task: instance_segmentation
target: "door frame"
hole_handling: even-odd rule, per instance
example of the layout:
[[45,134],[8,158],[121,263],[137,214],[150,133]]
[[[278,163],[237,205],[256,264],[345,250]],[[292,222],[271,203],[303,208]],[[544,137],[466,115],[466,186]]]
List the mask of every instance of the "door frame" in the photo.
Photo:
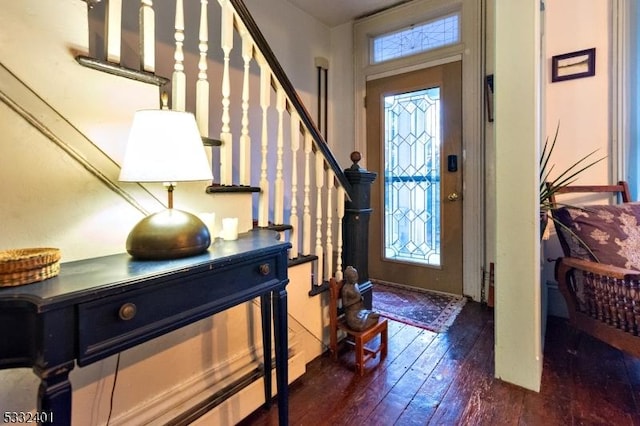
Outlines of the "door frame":
[[[483,58],[484,40],[483,32],[484,12],[484,1],[470,0],[451,1],[447,0],[417,0],[357,21],[354,25],[354,39],[355,145],[357,151],[366,152],[366,81],[459,60],[463,61],[462,81],[463,89],[462,112],[463,210],[463,293],[476,301],[481,301],[484,279],[483,274],[486,248],[485,197],[485,171],[484,167],[485,131],[484,89],[482,85],[484,64]],[[461,43],[398,59],[376,64],[370,64],[370,36],[388,32],[456,11],[461,12]],[[366,157],[361,164],[366,168]]]

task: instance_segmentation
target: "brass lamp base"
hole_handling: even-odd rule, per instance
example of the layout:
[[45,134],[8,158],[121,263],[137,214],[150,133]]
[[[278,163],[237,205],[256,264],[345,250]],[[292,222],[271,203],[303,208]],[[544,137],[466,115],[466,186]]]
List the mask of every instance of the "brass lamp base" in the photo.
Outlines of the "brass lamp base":
[[150,260],[175,259],[200,254],[206,251],[210,245],[211,239],[207,226],[196,216],[190,213],[175,209],[169,209],[150,215],[141,220],[131,231],[126,242],[126,250],[135,259]]

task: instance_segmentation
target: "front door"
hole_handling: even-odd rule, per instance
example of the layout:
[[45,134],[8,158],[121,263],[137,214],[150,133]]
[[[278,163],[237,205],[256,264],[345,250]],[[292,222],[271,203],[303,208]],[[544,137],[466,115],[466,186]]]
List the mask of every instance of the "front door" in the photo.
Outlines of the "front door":
[[369,242],[369,274],[372,279],[454,294],[462,294],[462,182],[461,61],[450,63],[367,82],[367,168],[380,173],[372,188],[371,199],[372,209]]

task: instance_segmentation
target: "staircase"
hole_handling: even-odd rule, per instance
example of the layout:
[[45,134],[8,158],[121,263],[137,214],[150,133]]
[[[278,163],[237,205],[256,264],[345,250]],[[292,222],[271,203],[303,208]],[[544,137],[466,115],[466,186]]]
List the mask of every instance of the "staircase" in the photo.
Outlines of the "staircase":
[[[181,183],[176,192],[176,207],[200,213],[215,213],[217,228],[223,216],[239,217],[240,231],[248,231],[253,227],[272,228],[291,244],[289,276],[290,380],[302,375],[305,364],[326,349],[323,285],[332,277],[342,278],[344,206],[352,197],[351,186],[242,0],[154,2],[61,0],[54,5],[29,0],[5,6],[0,21],[0,43],[6,54],[0,53],[0,114],[3,118],[2,177],[10,188],[2,214],[4,246],[61,246],[64,261],[121,252],[126,234],[141,217],[164,206],[164,188],[116,181],[128,131],[134,110],[159,107],[161,93],[169,92],[173,109],[194,112],[212,163],[214,183]],[[114,406],[109,408],[108,388],[115,385],[115,366],[112,358],[73,372],[74,420],[102,423],[113,407],[112,424],[163,423],[187,410],[205,394],[220,392],[255,369],[255,352],[260,350],[233,336],[238,326],[252,328],[252,307],[213,319],[123,354],[125,368],[118,375]],[[260,405],[260,381],[254,381],[222,398],[209,415],[220,423],[237,421]],[[0,398],[0,408],[28,410],[33,389],[21,390]],[[164,371],[174,356],[190,357],[203,368],[192,371]],[[7,383],[28,383],[32,378],[29,372],[0,371],[0,378]],[[143,379],[160,368],[170,378],[153,384]],[[214,342],[217,358],[204,362],[207,344]],[[139,31],[129,21],[140,21]],[[141,362],[151,352],[153,360]],[[198,41],[187,38],[198,33]]]
[[[103,2],[89,2],[91,9],[89,16],[97,38],[104,38],[103,51],[95,47],[96,52],[75,57],[82,65],[109,73],[157,85],[161,92],[171,90],[171,109],[188,110],[191,105],[206,145],[210,147],[215,180],[207,189],[207,193],[256,193],[251,208],[256,227],[277,229],[292,245],[290,259],[315,258],[314,285],[321,285],[335,275],[340,277],[342,273],[342,224],[345,198],[349,198],[350,184],[242,0],[200,1],[199,10],[186,9],[183,0],[177,0],[172,5],[174,49],[171,58],[156,56],[154,52],[163,52],[168,47],[156,33],[156,29],[167,24],[158,22],[152,1],[130,2],[111,0]],[[121,16],[139,16],[139,69],[134,69],[124,65],[120,47],[127,27]],[[198,56],[196,87],[187,84],[189,72],[185,58],[188,54]],[[198,52],[187,52],[185,48],[188,29],[198,27]],[[209,80],[214,68],[221,68],[221,81]],[[171,79],[160,76],[159,71],[171,66]],[[188,2],[188,6],[195,7],[197,2]],[[187,99],[196,99],[189,106]]]

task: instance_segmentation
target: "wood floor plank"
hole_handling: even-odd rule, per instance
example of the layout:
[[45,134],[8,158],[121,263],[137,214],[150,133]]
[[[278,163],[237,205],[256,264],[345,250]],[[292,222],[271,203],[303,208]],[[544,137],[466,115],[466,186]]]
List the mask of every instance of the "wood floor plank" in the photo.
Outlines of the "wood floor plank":
[[[341,394],[333,394],[334,400],[327,403],[326,415],[322,420],[328,424],[349,424],[351,418],[357,419],[366,418],[370,410],[376,407],[367,397],[372,394],[376,394],[383,391],[381,390],[388,381],[395,382],[394,376],[401,372],[399,365],[404,365],[408,362],[413,362],[417,355],[415,350],[424,351],[423,345],[428,344],[434,338],[434,334],[414,327],[406,327],[402,332],[389,339],[388,357],[378,365],[373,367],[361,377],[356,374],[353,367],[348,367],[344,356],[340,360],[343,367],[354,376],[350,384]],[[353,354],[350,350],[345,356],[352,362]]]
[[[550,318],[546,335],[544,362],[540,393],[532,392],[494,378],[494,358],[493,311],[472,302],[467,304],[447,333],[435,334],[390,320],[389,356],[383,362],[371,361],[364,376],[357,375],[353,369],[352,350],[342,352],[339,361],[333,362],[327,353],[308,364],[306,373],[290,386],[290,425],[424,425],[428,424],[499,425],[640,425],[640,359],[632,358],[588,336],[581,337],[574,353],[569,350],[567,320]],[[274,403],[270,410],[259,409],[240,425],[277,425],[277,408]]]
[[572,356],[569,352],[569,341],[571,337],[568,333],[566,326],[566,321],[556,317],[549,317],[545,343],[545,354],[543,362],[543,372],[540,393],[529,392],[525,394],[521,419],[521,424],[535,426],[542,424],[551,425],[566,425],[571,424],[571,402],[573,398],[573,392],[571,368]]
[[[353,352],[346,345],[342,347],[338,361],[334,362],[327,352],[310,364],[306,373],[296,382],[302,382],[301,390],[296,394],[291,393],[289,405],[291,424],[329,424],[326,418],[318,415],[318,413],[330,413],[340,405],[343,399],[348,400],[350,395],[355,390],[366,386],[371,381],[375,374],[385,370],[390,363],[406,349],[406,347],[423,331],[414,327],[410,327],[398,322],[389,322],[389,347],[388,354],[385,360],[374,359],[368,362],[365,375],[361,377],[355,371]],[[269,424],[277,424],[277,418],[272,414]],[[253,424],[254,418],[246,420],[243,424]]]
[[367,417],[371,424],[394,424],[402,414],[406,408],[408,401],[411,401],[426,379],[442,358],[448,349],[450,344],[449,339],[443,335],[438,335],[433,340],[429,346],[425,348],[412,365],[408,366],[404,372],[384,395],[379,393],[376,406]]
[[[354,424],[354,422],[370,420],[376,424],[383,424],[375,415],[384,411],[375,411],[381,402],[386,400],[388,394],[399,382],[402,387],[404,382],[411,383],[416,377],[410,369],[414,368],[421,369],[420,363],[416,364],[417,360],[426,352],[431,352],[432,348],[418,345],[413,347],[408,351],[391,366],[384,376],[373,381],[368,388],[360,390],[358,394],[353,394],[353,399],[358,402],[349,408],[347,412],[335,412],[331,419],[340,424]],[[389,407],[393,406],[393,411],[385,412],[385,416],[395,417],[398,412],[402,413],[400,405],[393,402],[399,400],[398,395],[394,393],[389,401]],[[475,322],[471,314],[467,319],[462,321],[458,326],[462,330],[473,331]],[[447,350],[451,349],[451,340],[456,341],[465,337],[466,333],[458,333],[453,339],[447,338]],[[419,389],[424,378],[420,378],[420,382],[408,385],[409,389],[413,387]],[[441,356],[437,356],[435,361],[436,365],[440,361]],[[429,373],[433,370],[433,366],[428,368]],[[409,399],[404,405],[408,404]]]
[[[332,360],[328,351],[307,365],[307,372],[294,383],[299,392],[290,392],[289,409],[289,417],[292,424],[302,424],[310,418],[317,417],[317,412],[322,412],[334,403],[335,395],[348,394],[350,389],[357,388],[362,385],[360,381],[366,378],[361,378],[353,372],[355,368],[352,352],[345,345],[339,349],[343,352],[337,363]],[[386,362],[393,358],[413,339],[419,334],[420,330],[398,322],[389,322],[389,342],[397,342],[392,349],[390,346]],[[251,416],[239,424],[243,425],[264,425],[277,424],[277,412],[272,408],[267,416],[261,408]],[[367,365],[368,369],[376,368],[380,360],[376,359],[370,361]],[[325,387],[329,382],[332,393],[317,390]],[[269,417],[266,423],[262,423],[261,417]]]
[[626,370],[629,377],[629,383],[631,387],[632,391],[632,395],[635,405],[635,410],[634,414],[638,424],[640,425],[640,359],[631,356],[623,353],[623,358]]
[[[492,321],[488,322],[472,352],[482,353],[487,352],[486,358],[478,357],[478,364],[471,362],[467,365],[463,366],[463,370],[470,370],[469,374],[459,376],[459,385],[450,387],[449,394],[455,395],[458,400],[450,403],[451,407],[447,421],[454,421],[458,424],[489,425],[517,425],[521,417],[524,398],[527,393],[524,389],[495,378],[494,363],[494,325]],[[443,421],[442,417],[435,417],[434,422]],[[462,411],[458,419],[456,411]],[[461,407],[455,410],[456,403]],[[447,405],[445,399],[442,406]]]
[[403,425],[427,424],[440,405],[451,384],[456,378],[465,359],[471,350],[484,326],[479,304],[466,304],[462,311],[466,314],[456,321],[448,334],[452,340],[451,344],[436,366],[426,379],[396,422]]
[[[432,343],[437,335],[423,329],[420,335],[397,357],[384,374],[377,374],[366,388],[360,388],[350,396],[358,403],[354,404],[345,404],[340,410],[333,413],[329,420],[335,424],[343,424],[347,425],[364,421],[372,415],[382,400],[388,401],[390,406],[401,412],[404,408],[403,404],[397,405],[398,398],[388,395],[390,390],[395,387],[398,382],[409,375],[409,380],[420,379],[412,374],[416,361],[423,354],[430,349]],[[385,425],[384,419],[375,420]],[[415,386],[420,387],[421,380]]]
[[493,325],[486,324],[482,329],[468,352],[462,360],[458,373],[454,378],[430,420],[431,424],[467,424],[466,421],[472,421],[476,424],[490,424],[487,416],[491,414],[491,409],[487,409],[488,404],[492,406],[497,403],[497,399],[489,392],[493,378],[491,374],[493,359]]
[[[406,374],[402,375],[390,390],[378,404],[368,417],[372,424],[394,424],[404,412],[409,401],[413,400],[425,381],[429,377],[445,355],[462,337],[463,333],[454,333],[450,334],[442,333],[437,335],[429,347],[425,349],[412,365],[407,370]],[[463,320],[457,327],[470,327],[472,323],[467,324]]]
[[[574,420],[580,424],[603,424],[628,425],[633,424],[632,414],[635,410],[632,391],[622,357],[622,353],[599,341],[585,334],[580,340],[580,344],[573,363],[573,386],[572,415]],[[599,407],[595,411],[593,407]]]

